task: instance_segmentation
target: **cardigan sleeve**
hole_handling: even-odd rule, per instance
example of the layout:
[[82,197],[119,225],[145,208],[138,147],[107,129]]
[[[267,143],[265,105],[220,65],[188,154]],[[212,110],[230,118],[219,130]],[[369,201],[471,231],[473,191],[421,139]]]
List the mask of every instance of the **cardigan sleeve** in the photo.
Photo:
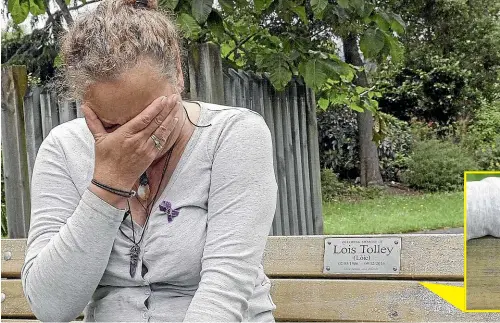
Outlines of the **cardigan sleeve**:
[[466,234],[467,240],[482,237],[488,235],[496,237],[500,237],[500,178],[490,177],[479,181],[468,182],[466,185]]
[[242,321],[244,312],[248,309],[248,301],[252,294],[267,240],[275,213],[277,198],[277,185],[274,172],[272,142],[270,131],[262,117],[251,111],[244,111],[231,116],[219,137],[213,159],[208,204],[207,234],[202,259],[201,281],[184,318],[184,322],[201,321],[207,322],[212,321]]
[[71,321],[81,314],[99,283],[107,265],[114,240],[125,211],[112,206],[87,189],[80,195],[69,173],[64,152],[59,143],[61,131],[60,126],[53,129],[41,145],[36,158],[32,176],[31,189],[31,219],[24,264],[21,271],[22,285],[29,304],[36,317],[42,321]]

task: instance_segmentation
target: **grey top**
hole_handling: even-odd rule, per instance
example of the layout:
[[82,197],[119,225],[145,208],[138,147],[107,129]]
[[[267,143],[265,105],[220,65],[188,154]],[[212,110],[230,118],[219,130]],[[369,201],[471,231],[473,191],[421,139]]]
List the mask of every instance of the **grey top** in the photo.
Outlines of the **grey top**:
[[500,178],[496,177],[489,177],[479,181],[467,182],[466,187],[466,217],[467,221],[466,226],[466,234],[467,240],[482,237],[488,235],[496,237],[500,237]]
[[[258,113],[242,108],[224,106],[195,101],[202,106],[198,125],[213,124],[206,128],[196,128],[186,147],[169,183],[156,202],[143,238],[136,275],[132,279],[129,272],[131,242],[119,231],[119,227],[131,238],[132,232],[130,216],[123,221],[125,210],[115,208],[88,190],[94,167],[94,140],[83,118],[76,119],[55,127],[43,142],[36,158],[31,185],[32,209],[26,256],[22,271],[22,286],[35,316],[42,321],[71,321],[84,311],[86,321],[132,321],[136,322],[159,321],[274,321],[272,312],[276,307],[270,295],[270,280],[264,273],[261,263],[267,238],[271,228],[277,200],[277,186],[274,173],[271,134],[264,120]],[[168,201],[180,213],[170,222],[158,207],[161,201]],[[143,228],[135,223],[136,240]]]

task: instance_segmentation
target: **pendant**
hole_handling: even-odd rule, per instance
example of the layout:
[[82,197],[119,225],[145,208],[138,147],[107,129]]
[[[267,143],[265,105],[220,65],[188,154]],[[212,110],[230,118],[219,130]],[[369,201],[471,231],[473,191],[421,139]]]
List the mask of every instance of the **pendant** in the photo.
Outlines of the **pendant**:
[[134,244],[130,249],[130,274],[132,278],[134,277],[136,272],[138,261],[140,251],[140,247],[138,245]]
[[147,201],[149,197],[150,193],[149,183],[145,185],[139,185],[137,192],[138,197],[143,201]]

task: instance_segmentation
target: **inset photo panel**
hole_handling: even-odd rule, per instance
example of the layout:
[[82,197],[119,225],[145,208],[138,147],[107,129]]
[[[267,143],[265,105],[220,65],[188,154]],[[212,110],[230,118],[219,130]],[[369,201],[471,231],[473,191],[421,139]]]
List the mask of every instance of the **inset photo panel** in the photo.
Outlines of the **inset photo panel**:
[[491,172],[479,171],[464,172],[464,199],[465,247],[464,254],[466,307],[466,311],[500,311],[500,171]]

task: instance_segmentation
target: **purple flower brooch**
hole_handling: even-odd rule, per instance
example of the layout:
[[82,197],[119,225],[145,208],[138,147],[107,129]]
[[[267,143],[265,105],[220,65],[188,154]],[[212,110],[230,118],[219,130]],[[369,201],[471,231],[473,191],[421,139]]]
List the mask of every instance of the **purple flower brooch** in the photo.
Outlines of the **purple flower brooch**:
[[168,201],[165,200],[161,202],[159,206],[160,211],[167,215],[168,222],[172,222],[174,217],[177,217],[179,213],[179,210],[175,209],[172,208],[172,204]]

